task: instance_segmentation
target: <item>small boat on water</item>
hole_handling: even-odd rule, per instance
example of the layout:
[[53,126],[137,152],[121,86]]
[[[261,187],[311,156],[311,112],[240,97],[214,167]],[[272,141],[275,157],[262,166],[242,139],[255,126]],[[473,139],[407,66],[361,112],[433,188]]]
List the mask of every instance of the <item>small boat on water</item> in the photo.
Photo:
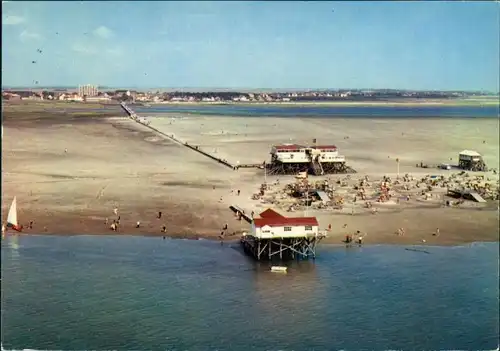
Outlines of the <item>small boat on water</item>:
[[277,272],[286,273],[287,271],[287,267],[285,266],[271,266],[271,272]]
[[7,219],[7,223],[6,225],[2,225],[2,237],[6,237],[5,236],[6,231],[10,228],[18,232],[22,232],[22,228],[23,227],[18,224],[17,213],[17,201],[16,197],[14,197],[9,210]]

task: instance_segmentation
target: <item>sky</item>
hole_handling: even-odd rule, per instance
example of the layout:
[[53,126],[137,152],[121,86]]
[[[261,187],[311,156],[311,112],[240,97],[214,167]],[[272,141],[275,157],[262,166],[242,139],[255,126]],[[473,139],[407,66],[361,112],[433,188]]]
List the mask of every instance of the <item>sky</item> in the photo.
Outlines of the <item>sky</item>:
[[161,87],[166,88],[199,87],[205,88],[344,89],[482,90],[499,92],[500,2],[313,2],[257,2],[207,2],[114,1],[98,2],[42,2],[2,1],[2,86],[74,86],[82,84],[116,87]]

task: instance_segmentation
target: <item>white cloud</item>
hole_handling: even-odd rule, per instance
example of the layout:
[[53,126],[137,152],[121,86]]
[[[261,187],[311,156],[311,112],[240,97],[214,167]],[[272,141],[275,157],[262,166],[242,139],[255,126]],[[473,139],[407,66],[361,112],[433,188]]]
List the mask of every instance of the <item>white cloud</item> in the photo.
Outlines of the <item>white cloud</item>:
[[20,34],[20,39],[24,41],[31,40],[41,40],[42,38],[43,37],[39,34],[35,32],[31,32],[27,30],[23,30]]
[[76,52],[83,54],[89,55],[93,55],[97,54],[98,51],[93,47],[91,46],[85,45],[78,43],[74,43],[71,49]]
[[22,23],[25,22],[25,18],[20,16],[12,15],[2,15],[2,24],[5,25],[17,25]]
[[101,27],[96,28],[93,32],[94,35],[104,39],[108,39],[112,37],[114,35],[113,31],[108,28],[104,26],[99,26]]

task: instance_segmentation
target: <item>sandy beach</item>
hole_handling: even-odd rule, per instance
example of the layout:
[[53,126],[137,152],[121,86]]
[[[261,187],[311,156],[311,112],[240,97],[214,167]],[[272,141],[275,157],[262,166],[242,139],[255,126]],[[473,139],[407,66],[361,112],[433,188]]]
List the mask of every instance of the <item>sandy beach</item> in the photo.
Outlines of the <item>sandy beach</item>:
[[[78,234],[112,234],[108,226],[115,217],[113,210],[117,207],[120,218],[119,234],[217,238],[226,223],[229,238],[249,228],[246,222],[237,221],[227,206],[235,205],[257,213],[274,205],[252,198],[264,181],[264,171],[257,169],[241,169],[233,171],[195,152],[172,142],[131,120],[116,105],[104,106],[101,112],[85,111],[85,104],[58,105],[21,103],[4,105],[2,149],[2,216],[4,220],[13,197],[17,196],[18,216],[25,229],[24,233],[73,235]],[[498,119],[381,119],[224,117],[187,115],[182,117],[164,114],[149,119],[155,128],[234,163],[259,163],[270,158],[269,152],[272,144],[289,143],[310,144],[314,137],[321,144],[335,144],[357,173],[351,176],[347,188],[337,190],[348,199],[351,194],[348,188],[367,175],[375,184],[385,175],[395,178],[397,170],[395,159],[400,158],[400,175],[408,174],[417,179],[430,175],[449,175],[458,171],[415,168],[416,163],[438,164],[443,162],[456,163],[459,150],[472,149],[482,153],[487,164],[493,168],[498,167],[499,157]],[[416,198],[408,203],[377,205],[377,213],[373,214],[359,206],[353,212],[347,203],[343,211],[308,210],[308,214],[317,216],[322,228],[332,227],[326,242],[339,244],[347,233],[358,230],[366,233],[366,244],[390,243],[448,245],[479,241],[498,241],[498,201],[490,200],[484,205],[443,206],[444,196],[437,189],[432,200],[424,204]],[[280,182],[273,189],[278,194],[284,185],[295,181],[293,176],[267,176],[267,183]],[[343,179],[346,175],[330,175],[323,177],[310,177],[312,181],[327,179],[331,184]],[[397,236],[394,231],[403,226],[406,232],[404,236]],[[497,176],[487,172],[484,176],[496,182]],[[432,236],[436,228],[440,228],[440,236]],[[277,209],[289,216],[284,207]],[[33,220],[33,229],[25,228]],[[156,218],[160,210],[163,218]]]

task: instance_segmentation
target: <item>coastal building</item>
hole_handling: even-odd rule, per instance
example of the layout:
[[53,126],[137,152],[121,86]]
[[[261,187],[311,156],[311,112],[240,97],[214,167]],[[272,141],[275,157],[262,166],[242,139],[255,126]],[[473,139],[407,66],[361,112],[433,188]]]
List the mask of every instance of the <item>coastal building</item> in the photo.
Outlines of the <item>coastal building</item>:
[[280,259],[287,258],[302,258],[315,257],[315,249],[318,242],[325,237],[325,233],[320,233],[318,220],[314,217],[286,217],[271,209],[268,209],[259,214],[259,218],[253,219],[250,232],[243,235],[241,242],[245,251],[258,260],[266,258],[270,260],[275,256],[279,256]]
[[464,150],[459,153],[459,167],[466,170],[477,171],[486,171],[486,166],[484,162],[481,154],[475,151],[471,150]]
[[93,97],[98,95],[98,88],[96,85],[92,85],[89,84],[85,85],[79,85],[78,90],[78,95],[82,97],[85,96],[89,97]]
[[258,238],[286,238],[300,236],[316,236],[319,232],[319,225],[317,219],[314,217],[285,217],[271,209],[268,209],[261,213],[259,218],[254,219],[252,226],[252,235]]
[[270,169],[271,173],[280,174],[295,174],[300,172],[309,171],[315,175],[322,175],[326,173],[340,173],[346,171],[346,161],[345,157],[339,154],[336,145],[319,145],[307,146],[295,144],[274,145],[271,150],[271,162]]

